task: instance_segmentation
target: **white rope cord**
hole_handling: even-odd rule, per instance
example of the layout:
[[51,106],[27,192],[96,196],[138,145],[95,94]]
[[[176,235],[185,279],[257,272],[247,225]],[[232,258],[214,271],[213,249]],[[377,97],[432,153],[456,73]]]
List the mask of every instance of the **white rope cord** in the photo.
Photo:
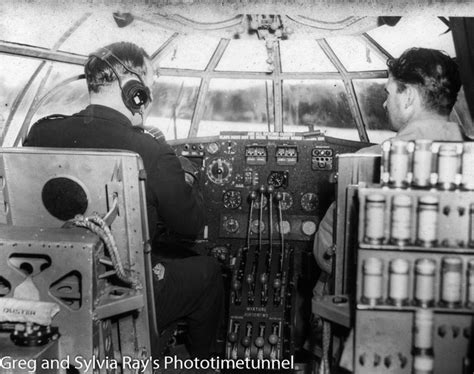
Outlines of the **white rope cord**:
[[90,217],[85,217],[81,215],[78,215],[73,219],[69,221],[76,226],[86,228],[98,235],[104,243],[109,253],[118,278],[136,289],[141,288],[140,282],[132,276],[127,275],[122,263],[119,252],[112,233],[103,219],[96,213]]
[[111,258],[112,258],[112,262],[118,266],[113,265],[118,269],[118,273],[125,274],[125,269],[124,271],[123,265],[121,261],[119,252],[112,233],[111,233],[110,229],[102,218],[97,215],[99,214],[95,214],[87,219],[91,221],[100,227],[105,233],[105,239],[106,245],[109,250]]
[[331,341],[331,323],[327,321],[323,320],[323,353],[319,369],[319,373],[317,374],[330,374],[329,359],[329,352]]

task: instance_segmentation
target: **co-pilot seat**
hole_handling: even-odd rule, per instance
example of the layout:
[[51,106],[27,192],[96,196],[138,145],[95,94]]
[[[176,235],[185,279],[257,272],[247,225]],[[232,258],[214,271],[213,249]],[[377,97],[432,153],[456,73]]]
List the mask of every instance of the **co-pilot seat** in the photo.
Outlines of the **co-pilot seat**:
[[[24,348],[20,345],[58,346],[40,353],[52,358],[69,359],[72,367],[81,370],[81,362],[73,359],[81,355],[86,360],[94,357],[103,362],[113,359],[120,363],[123,357],[142,359],[151,356],[157,349],[158,333],[154,317],[154,305],[144,181],[146,177],[142,161],[137,154],[125,151],[73,150],[34,148],[2,148],[0,153],[0,304],[7,313],[0,313],[0,326],[12,331],[0,332],[0,349],[23,358],[32,352],[30,348]],[[51,334],[49,340],[34,335],[40,326],[41,335]],[[43,324],[51,324],[45,331]],[[149,366],[145,372],[152,373]]]

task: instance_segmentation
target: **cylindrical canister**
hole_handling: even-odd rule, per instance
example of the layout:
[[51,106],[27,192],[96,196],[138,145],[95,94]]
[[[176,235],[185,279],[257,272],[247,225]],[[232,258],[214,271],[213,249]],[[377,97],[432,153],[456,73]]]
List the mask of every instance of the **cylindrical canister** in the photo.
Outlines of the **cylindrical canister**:
[[437,239],[437,234],[438,212],[439,201],[438,197],[434,196],[424,196],[419,198],[418,205],[417,213],[418,217],[417,236],[417,243],[425,247],[430,247],[436,245]]
[[467,190],[474,190],[474,142],[466,142],[463,144],[462,165],[462,187]]
[[433,348],[433,335],[434,317],[434,313],[432,309],[428,309],[420,308],[415,311],[415,318],[413,339],[413,348],[420,350],[429,350]]
[[363,279],[362,302],[368,304],[375,305],[381,302],[383,297],[383,264],[382,260],[374,257],[366,258],[363,264]]
[[432,166],[432,140],[415,140],[415,147],[413,163],[413,185],[417,187],[429,187],[430,185]]
[[434,305],[435,299],[435,283],[436,261],[429,259],[420,259],[415,262],[415,289],[414,296],[415,304],[419,306],[424,308],[429,307]]
[[415,311],[413,335],[413,350],[414,354],[413,373],[422,374],[428,374],[433,373],[434,366],[433,347],[434,325],[434,313],[432,309],[418,309]]
[[366,197],[365,216],[365,230],[364,241],[371,244],[381,244],[384,240],[384,226],[385,204],[385,197],[380,194],[374,194]]
[[468,262],[467,281],[467,306],[470,308],[474,307],[474,259],[473,259]]
[[390,184],[396,187],[405,187],[407,183],[409,168],[409,161],[408,142],[399,140],[391,142],[390,157]]
[[391,242],[398,245],[405,245],[409,243],[411,238],[412,216],[412,201],[410,197],[405,195],[394,195],[392,202],[391,227]]
[[442,304],[449,307],[455,307],[460,305],[462,300],[462,259],[459,257],[445,257],[442,259],[441,272],[441,297],[440,299]]
[[409,295],[409,272],[410,266],[408,261],[404,259],[395,259],[390,262],[389,269],[389,283],[388,298],[390,303],[394,305],[399,306],[405,305],[408,303]]
[[459,166],[459,156],[457,150],[457,145],[452,143],[446,143],[440,145],[438,153],[438,186],[442,189],[448,190],[455,188],[456,176],[458,172]]
[[390,151],[391,145],[390,141],[386,141],[381,144],[382,150],[381,175],[381,185],[385,185],[389,184],[390,180]]
[[470,210],[469,219],[470,217],[469,226],[469,239],[468,246],[470,247],[474,247],[474,203],[472,204],[470,204]]
[[434,358],[432,354],[416,354],[413,359],[413,374],[432,374],[434,371]]

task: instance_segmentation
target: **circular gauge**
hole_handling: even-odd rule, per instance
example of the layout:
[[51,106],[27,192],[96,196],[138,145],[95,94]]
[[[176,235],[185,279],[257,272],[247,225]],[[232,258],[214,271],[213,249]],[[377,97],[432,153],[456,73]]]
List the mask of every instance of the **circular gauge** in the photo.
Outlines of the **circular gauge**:
[[212,256],[221,261],[226,261],[227,258],[229,254],[229,248],[225,246],[217,246],[213,248],[212,248],[210,252],[211,252]]
[[309,236],[313,235],[316,231],[316,226],[315,222],[311,221],[304,221],[302,224],[301,230],[305,235]]
[[219,145],[217,143],[213,142],[211,143],[209,143],[206,148],[208,152],[208,153],[213,155],[217,153],[219,150]]
[[211,182],[219,185],[223,185],[229,181],[232,174],[232,166],[230,162],[220,158],[212,160],[208,166],[207,171],[207,176]]
[[235,190],[227,190],[223,195],[223,203],[225,208],[230,209],[236,209],[240,206],[242,201],[242,197],[240,192]]
[[260,201],[262,201],[262,208],[265,208],[267,204],[267,198],[264,196],[260,194],[260,196],[259,194],[255,200],[254,200],[253,204],[253,208],[256,209],[260,209]]
[[251,231],[256,234],[260,231],[261,232],[263,232],[265,229],[265,224],[259,220],[253,220],[251,223]]
[[238,221],[237,220],[233,218],[228,218],[230,219],[225,220],[223,224],[225,231],[230,233],[234,233],[238,231],[240,226]]
[[302,207],[306,212],[310,212],[316,210],[319,201],[318,196],[314,193],[308,192],[303,195],[300,202]]
[[278,171],[274,171],[272,172],[271,172],[267,179],[267,183],[270,185],[275,187],[276,188],[282,187],[284,183],[285,185],[285,173],[283,172]]
[[292,196],[288,193],[286,192],[282,192],[281,209],[284,211],[290,209],[293,204],[293,200]]
[[291,226],[289,221],[284,220],[280,223],[277,223],[276,226],[277,231],[285,235],[290,233],[291,229]]
[[237,143],[234,141],[227,141],[223,143],[222,142],[223,151],[224,153],[229,154],[235,154],[236,152]]

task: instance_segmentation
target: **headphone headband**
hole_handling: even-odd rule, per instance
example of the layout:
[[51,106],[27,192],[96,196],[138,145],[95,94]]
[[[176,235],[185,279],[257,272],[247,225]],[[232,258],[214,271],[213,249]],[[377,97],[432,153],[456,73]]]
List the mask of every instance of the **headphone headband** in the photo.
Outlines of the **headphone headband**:
[[[95,57],[104,62],[109,66],[117,78],[122,94],[122,99],[126,107],[134,114],[138,113],[142,114],[144,108],[146,108],[152,100],[151,99],[150,89],[145,84],[141,75],[136,71],[126,66],[124,62],[113,53],[113,52],[106,48],[101,48],[98,50],[90,54],[88,64],[91,57]],[[128,81],[123,86],[121,78],[110,59],[111,57],[122,66],[126,70],[137,77],[138,81],[133,79]]]

